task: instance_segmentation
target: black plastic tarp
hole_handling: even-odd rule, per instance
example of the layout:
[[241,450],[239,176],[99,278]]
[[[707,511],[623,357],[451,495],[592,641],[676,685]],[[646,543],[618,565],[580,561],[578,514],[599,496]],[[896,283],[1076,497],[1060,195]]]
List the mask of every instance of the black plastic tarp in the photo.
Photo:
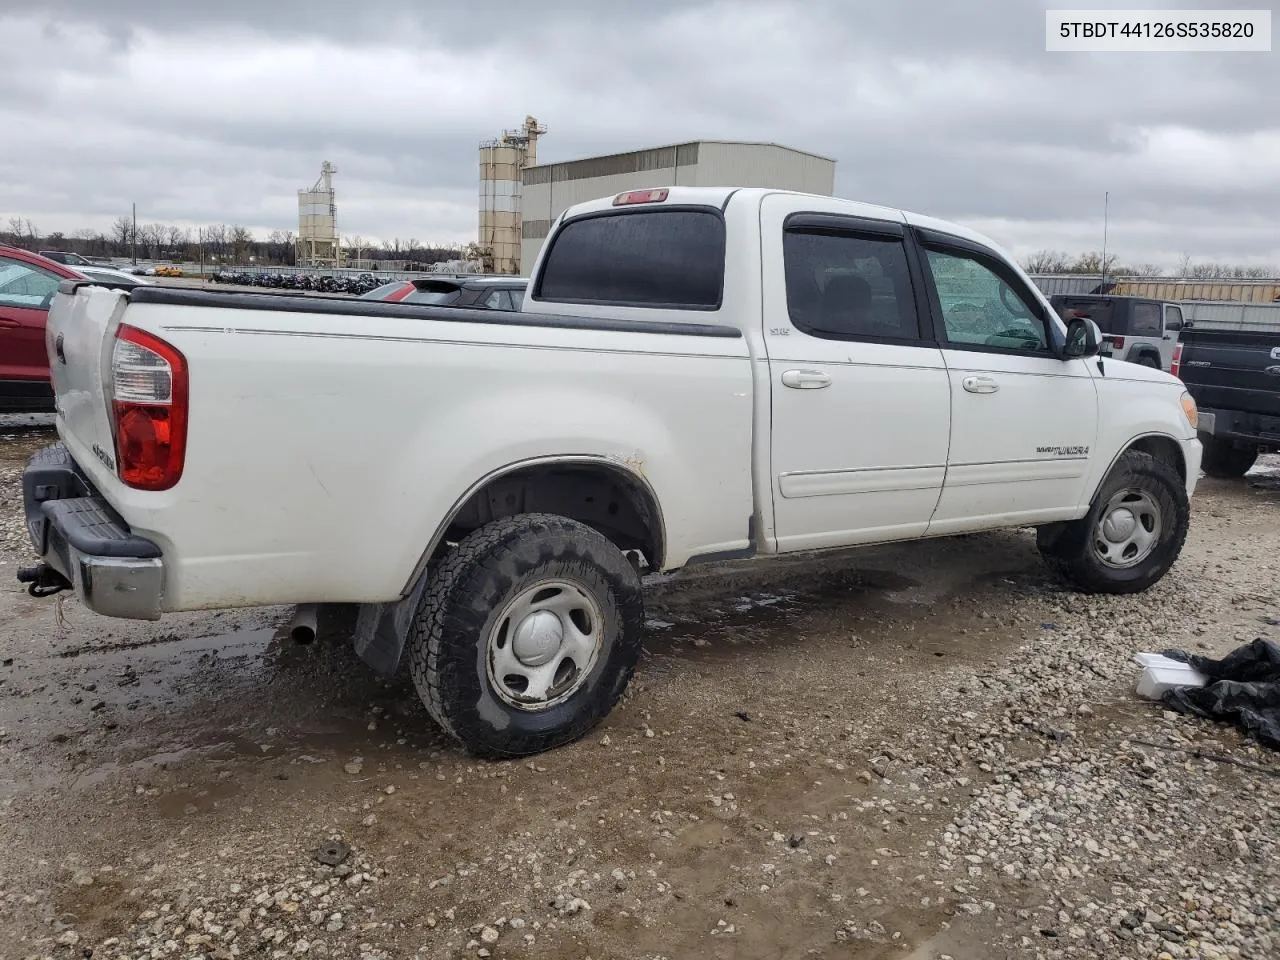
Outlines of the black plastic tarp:
[[1166,691],[1162,698],[1165,705],[1179,712],[1236,724],[1267,746],[1280,751],[1280,645],[1262,637],[1235,650],[1219,661],[1178,650],[1165,650],[1164,656],[1187,663],[1210,680],[1204,687],[1176,687]]

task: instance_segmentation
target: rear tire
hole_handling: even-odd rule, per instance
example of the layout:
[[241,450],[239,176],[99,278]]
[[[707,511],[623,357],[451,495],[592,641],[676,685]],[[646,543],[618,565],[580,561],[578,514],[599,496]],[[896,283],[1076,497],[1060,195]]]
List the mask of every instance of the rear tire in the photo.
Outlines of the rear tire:
[[1078,521],[1039,529],[1036,543],[1049,565],[1065,580],[1086,593],[1123,594],[1142,592],[1161,579],[1178,558],[1189,527],[1189,502],[1183,482],[1174,468],[1144,452],[1128,451],[1121,457],[1098,491],[1087,515]]
[[1217,478],[1240,478],[1251,469],[1256,461],[1259,451],[1257,446],[1236,446],[1225,440],[1217,438],[1210,438],[1203,441],[1202,468],[1207,475]]
[[1161,365],[1158,359],[1149,354],[1143,354],[1135,361],[1140,365],[1155,369],[1160,369]]
[[619,549],[592,527],[555,515],[526,514],[495,521],[471,533],[443,559],[417,611],[410,653],[411,671],[418,694],[436,722],[475,755],[492,759],[529,756],[578,740],[610,712],[629,683],[641,649],[644,614],[639,574]]

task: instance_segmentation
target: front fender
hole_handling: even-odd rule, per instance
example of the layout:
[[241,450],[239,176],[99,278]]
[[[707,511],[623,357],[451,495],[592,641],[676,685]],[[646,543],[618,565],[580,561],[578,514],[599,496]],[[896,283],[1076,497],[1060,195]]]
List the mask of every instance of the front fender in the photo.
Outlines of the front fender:
[[1080,507],[1086,508],[1119,457],[1136,443],[1146,438],[1164,438],[1175,443],[1185,460],[1185,445],[1196,436],[1180,406],[1181,383],[1170,376],[1153,370],[1146,371],[1150,376],[1135,377],[1110,375],[1121,364],[1111,363],[1106,366],[1108,376],[1097,378],[1100,411],[1098,456],[1091,466]]

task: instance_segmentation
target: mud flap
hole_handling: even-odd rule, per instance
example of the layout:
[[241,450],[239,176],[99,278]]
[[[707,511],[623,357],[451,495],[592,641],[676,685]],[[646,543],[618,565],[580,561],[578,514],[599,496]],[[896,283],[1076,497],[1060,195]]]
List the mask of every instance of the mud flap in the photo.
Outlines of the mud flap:
[[429,580],[430,567],[423,572],[405,597],[393,603],[360,604],[354,634],[354,648],[358,656],[378,674],[388,677],[393,676],[398,668],[408,633],[411,628],[420,602]]

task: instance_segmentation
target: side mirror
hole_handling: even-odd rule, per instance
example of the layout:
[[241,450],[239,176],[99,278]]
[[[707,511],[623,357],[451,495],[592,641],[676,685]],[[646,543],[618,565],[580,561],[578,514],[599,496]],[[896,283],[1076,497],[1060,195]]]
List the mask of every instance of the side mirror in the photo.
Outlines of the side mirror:
[[1183,324],[1182,329],[1191,329],[1194,325],[1194,321],[1189,318],[1185,318]]
[[1063,352],[1063,360],[1093,357],[1099,353],[1102,337],[1100,329],[1092,319],[1076,317],[1068,321]]

